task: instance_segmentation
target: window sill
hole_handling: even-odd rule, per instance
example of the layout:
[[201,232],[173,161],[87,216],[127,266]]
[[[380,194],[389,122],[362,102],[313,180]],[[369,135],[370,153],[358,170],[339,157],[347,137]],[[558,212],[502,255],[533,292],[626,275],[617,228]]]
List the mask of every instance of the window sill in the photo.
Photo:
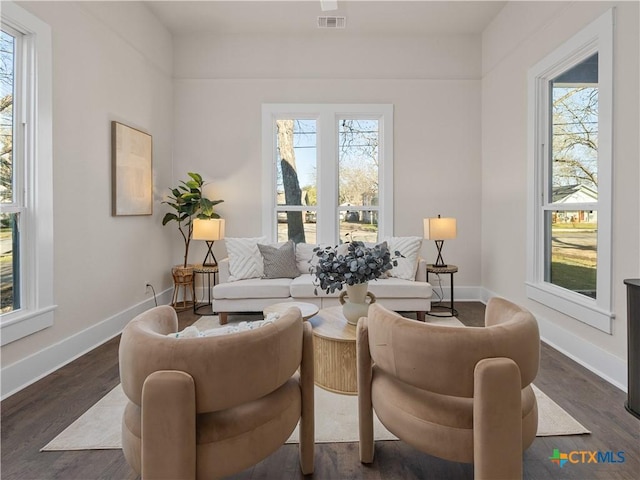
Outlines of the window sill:
[[15,316],[7,314],[9,318],[3,319],[0,325],[0,336],[1,340],[0,345],[2,346],[22,338],[49,327],[53,325],[54,315],[54,311],[57,307],[55,304],[46,308],[33,311],[15,312]]
[[526,292],[528,297],[557,311],[609,334],[612,334],[612,320],[615,316],[615,314],[600,307],[596,304],[595,300],[587,298],[582,295],[549,285],[545,283],[526,283]]

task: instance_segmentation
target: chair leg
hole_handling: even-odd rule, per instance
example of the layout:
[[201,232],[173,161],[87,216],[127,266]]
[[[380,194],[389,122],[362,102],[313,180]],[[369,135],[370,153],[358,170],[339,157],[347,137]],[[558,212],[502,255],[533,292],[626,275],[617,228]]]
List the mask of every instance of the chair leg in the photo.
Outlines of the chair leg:
[[511,480],[522,479],[523,467],[521,384],[520,370],[513,360],[506,358],[491,358],[482,360],[476,365],[474,373],[473,422],[474,456],[474,480]]
[[373,428],[373,409],[371,395],[372,367],[368,338],[368,331],[366,323],[366,318],[361,318],[358,322],[356,334],[357,374],[358,398],[359,430],[359,449],[360,461],[363,463],[372,463],[374,458],[375,446]]
[[300,383],[302,399],[302,408],[299,429],[300,442],[299,443],[299,454],[301,470],[304,476],[314,473],[315,438],[314,403],[314,361],[312,328],[309,322],[303,322],[303,347],[302,360],[300,368]]

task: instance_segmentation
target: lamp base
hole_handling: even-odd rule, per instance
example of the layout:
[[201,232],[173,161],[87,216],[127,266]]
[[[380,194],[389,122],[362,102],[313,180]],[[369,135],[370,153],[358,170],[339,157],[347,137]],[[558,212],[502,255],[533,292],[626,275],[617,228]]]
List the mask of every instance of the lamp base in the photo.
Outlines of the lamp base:
[[437,249],[438,253],[436,262],[432,265],[437,268],[446,268],[448,265],[444,263],[443,258],[441,253],[444,241],[442,240],[436,240],[435,242]]
[[[206,241],[207,247],[208,245],[208,250],[204,260],[202,264],[205,267],[210,267],[217,266],[217,261],[213,253],[212,249],[214,242],[215,241]],[[212,261],[208,261],[211,257]]]

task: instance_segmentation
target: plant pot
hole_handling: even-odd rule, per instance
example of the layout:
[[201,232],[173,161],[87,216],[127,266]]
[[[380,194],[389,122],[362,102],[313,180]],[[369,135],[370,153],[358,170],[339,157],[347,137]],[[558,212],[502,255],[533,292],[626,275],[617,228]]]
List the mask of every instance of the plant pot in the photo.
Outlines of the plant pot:
[[176,266],[172,267],[172,274],[175,285],[182,284],[188,284],[193,283],[194,273],[193,269],[193,265],[188,265],[185,267],[181,265]]
[[[368,282],[351,285],[346,285],[346,290],[341,293],[339,297],[339,301],[343,306],[343,314],[349,324],[356,325],[359,319],[359,318],[368,316],[369,305],[375,302],[375,296],[370,292],[368,292]],[[369,297],[369,302],[367,302],[367,297]]]
[[178,265],[173,267],[171,271],[174,282],[174,291],[171,305],[177,310],[179,308],[183,310],[193,306],[194,296],[194,274],[193,265],[188,265],[185,267],[182,265]]

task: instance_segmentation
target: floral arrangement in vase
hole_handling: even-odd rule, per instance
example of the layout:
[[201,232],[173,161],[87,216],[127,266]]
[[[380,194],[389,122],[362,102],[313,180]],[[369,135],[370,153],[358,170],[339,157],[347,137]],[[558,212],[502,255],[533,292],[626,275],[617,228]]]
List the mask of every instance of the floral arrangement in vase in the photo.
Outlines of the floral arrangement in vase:
[[316,247],[313,251],[318,260],[309,267],[309,271],[314,278],[315,292],[317,296],[317,286],[327,293],[332,293],[338,290],[342,290],[343,285],[353,285],[365,283],[371,280],[376,280],[397,265],[397,258],[404,258],[397,250],[392,258],[386,242],[367,247],[361,240],[332,247]]

